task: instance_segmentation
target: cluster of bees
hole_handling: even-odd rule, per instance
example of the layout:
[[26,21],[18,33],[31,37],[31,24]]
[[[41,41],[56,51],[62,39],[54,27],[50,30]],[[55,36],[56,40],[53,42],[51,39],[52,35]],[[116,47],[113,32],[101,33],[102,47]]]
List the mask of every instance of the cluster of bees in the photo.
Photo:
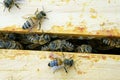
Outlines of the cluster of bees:
[[[35,50],[52,51],[58,51],[75,52],[80,52],[84,53],[82,52],[88,53],[100,51],[105,51],[110,50],[116,48],[120,48],[120,39],[106,38],[94,39],[90,40],[70,39],[62,39],[58,37],[58,39],[50,36],[51,35],[45,34],[40,35],[38,34],[30,34],[30,33],[28,34],[19,35],[17,34],[5,34],[4,36],[2,35],[4,39],[5,40],[1,39],[0,38],[1,44],[5,44],[0,46],[1,48],[12,49],[22,49]],[[23,23],[22,28],[23,29],[29,29],[27,30],[31,31],[33,27],[38,26],[39,26],[39,29],[41,29],[41,23],[43,19],[49,19],[46,17],[46,13],[50,12],[52,11],[49,11],[45,12],[43,7],[42,6],[43,10],[42,11],[38,11],[38,9],[35,11],[34,15],[29,16],[31,17],[25,17],[23,18],[27,19],[25,23]],[[4,5],[5,9],[4,7],[4,10],[7,8],[9,12],[13,6],[15,6],[20,9],[19,4],[21,2],[25,0],[3,0],[3,2],[0,2],[0,3]],[[12,44],[10,43],[14,43],[14,45]],[[9,39],[10,36],[10,41]],[[15,36],[17,35],[17,37]],[[8,36],[8,40],[7,38]],[[11,38],[12,36],[12,40]],[[17,39],[17,43],[16,41]],[[96,45],[95,43],[96,41]],[[24,46],[26,47],[23,47]]]
[[51,51],[68,52],[72,52],[89,53],[102,53],[100,52],[106,53],[104,52],[109,53],[112,51],[119,52],[120,46],[120,39],[118,38],[101,38],[85,39],[87,38],[83,39],[71,37],[52,35],[43,33],[41,34],[30,33],[28,34],[9,33],[4,33],[4,32],[2,33],[1,31],[0,35],[1,39],[0,37],[0,48],[3,49],[15,49],[30,50],[34,50],[47,51]]

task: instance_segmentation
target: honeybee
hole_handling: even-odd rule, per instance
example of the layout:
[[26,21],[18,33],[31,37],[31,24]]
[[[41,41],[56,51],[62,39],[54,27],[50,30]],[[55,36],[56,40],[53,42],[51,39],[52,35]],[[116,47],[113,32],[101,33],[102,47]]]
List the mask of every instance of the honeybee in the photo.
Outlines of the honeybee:
[[90,45],[82,44],[82,45],[77,47],[76,50],[77,52],[86,53],[91,53],[92,51],[92,47]]
[[51,12],[49,11],[45,12],[43,7],[42,6],[43,10],[42,11],[38,11],[38,7],[37,9],[34,14],[35,15],[30,15],[32,16],[25,18],[24,16],[24,18],[28,20],[22,25],[22,29],[28,29],[30,32],[34,27],[38,26],[40,31],[41,28],[41,24],[44,19],[48,19],[46,16],[48,15],[45,13]]
[[37,34],[24,34],[22,37],[22,41],[24,44],[31,43],[36,44],[43,45],[47,43],[51,40],[50,35],[46,34],[39,35]]
[[4,10],[3,10],[4,12],[7,7],[8,9],[9,13],[10,11],[10,9],[14,6],[16,6],[19,10],[20,8],[18,5],[18,1],[20,0],[3,0],[3,3],[0,3],[4,5]]
[[70,66],[69,67],[73,66],[74,62],[74,60],[73,59],[69,59],[65,58],[64,54],[62,52],[63,57],[63,61],[61,58],[57,57],[57,58],[53,56],[49,56],[52,57],[53,60],[48,63],[48,66],[51,67],[52,67],[53,71],[54,72],[59,69],[61,68],[65,68],[64,69],[67,74],[68,72],[66,68],[66,66]]
[[22,45],[18,42],[11,40],[0,39],[0,48],[3,49],[23,49]]
[[103,43],[111,47],[120,48],[120,39],[117,39],[113,38],[115,39],[109,38],[103,38],[101,39]]
[[68,51],[72,51],[74,48],[74,46],[70,43],[65,40],[55,40],[51,42],[50,43],[48,46],[51,51],[58,51],[56,50],[64,51],[62,50]]
[[62,62],[62,60],[58,58],[56,58],[54,59],[47,64],[49,65],[47,66],[52,67],[53,71],[53,73],[57,70],[63,67]]

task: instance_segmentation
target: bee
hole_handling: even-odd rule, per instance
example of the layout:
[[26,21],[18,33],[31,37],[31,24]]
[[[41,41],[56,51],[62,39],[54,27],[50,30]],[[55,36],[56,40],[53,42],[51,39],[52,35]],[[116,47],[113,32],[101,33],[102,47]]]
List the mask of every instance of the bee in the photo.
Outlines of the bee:
[[55,40],[51,42],[50,42],[48,46],[51,51],[55,51],[60,50],[62,51],[63,46],[62,42],[64,41],[60,40]]
[[40,41],[39,40],[40,36],[37,34],[25,34],[23,40],[24,38],[25,42],[36,44]]
[[18,42],[12,40],[0,39],[0,49],[23,49],[22,45]]
[[5,40],[4,44],[6,49],[23,49],[23,46],[18,42],[11,40]]
[[49,65],[47,66],[52,67],[53,71],[54,74],[55,72],[55,71],[63,67],[62,62],[63,61],[59,58],[55,58],[47,64]]
[[50,43],[48,46],[51,51],[57,51],[58,50],[63,51],[63,50],[67,51],[71,51],[75,48],[74,47],[72,44],[65,40],[55,40],[51,42]]
[[92,47],[90,45],[82,44],[82,45],[77,47],[76,50],[76,52],[87,53],[91,53],[92,51]]
[[25,44],[31,43],[36,44],[43,45],[47,43],[51,40],[50,35],[46,34],[39,35],[37,34],[24,34],[22,37],[22,42]]
[[16,2],[20,0],[3,0],[3,3],[0,4],[3,4],[5,8],[4,7],[4,11],[3,9],[4,12],[7,7],[9,12],[10,12],[10,10],[14,5],[19,9],[21,8],[18,6],[18,2]]
[[69,67],[73,66],[74,62],[74,60],[73,59],[69,59],[65,58],[64,54],[62,53],[64,59],[63,60],[60,58],[51,57],[54,59],[47,64],[49,65],[47,66],[52,67],[53,71],[54,72],[59,69],[61,68],[65,68],[64,69],[67,74],[68,72],[66,68],[66,66],[70,66]]
[[107,38],[103,38],[101,39],[103,43],[111,47],[120,48],[120,39],[117,39],[113,38],[115,39]]
[[[42,11],[38,11],[38,7],[37,9],[34,14],[34,15],[29,16],[31,17],[27,17],[27,21],[22,25],[22,29],[25,29],[23,30],[28,29],[30,31],[36,26],[38,25],[40,31],[41,27],[41,24],[44,19],[48,19],[46,16],[48,15],[45,13],[52,12],[50,11],[45,12],[43,7],[42,6],[43,10]],[[26,18],[25,17],[25,19],[26,19]]]

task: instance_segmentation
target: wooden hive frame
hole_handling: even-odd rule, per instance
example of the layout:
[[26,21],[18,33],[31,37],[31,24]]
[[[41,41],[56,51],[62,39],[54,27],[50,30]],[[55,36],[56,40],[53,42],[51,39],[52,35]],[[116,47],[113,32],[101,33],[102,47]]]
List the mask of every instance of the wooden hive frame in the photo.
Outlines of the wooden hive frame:
[[[80,0],[82,1],[76,0],[50,0],[52,1],[46,0],[23,0],[24,2],[20,5],[21,9],[16,9],[18,8],[13,7],[9,13],[7,10],[3,13],[3,5],[0,9],[1,13],[0,18],[0,31],[10,32],[23,33],[28,33],[28,30],[23,30],[21,27],[22,25],[25,21],[22,17],[27,14],[33,14],[37,7],[40,11],[42,8],[43,5],[45,9],[46,10],[51,10],[52,12],[47,15],[49,19],[50,20],[45,20],[41,26],[45,33],[56,34],[65,35],[82,36],[103,37],[109,36],[110,37],[120,37],[120,26],[119,28],[120,22],[120,0],[113,0],[115,1],[109,0]],[[74,66],[76,66],[76,70],[74,67],[68,68],[68,74],[64,73],[64,69],[59,70],[55,73],[52,73],[51,69],[47,65],[50,60],[49,56],[51,53],[57,55],[62,56],[62,53],[60,52],[37,51],[17,50],[11,50],[1,49],[0,52],[0,80],[42,80],[40,79],[48,80],[114,80],[118,80],[120,79],[119,75],[120,71],[120,56],[118,55],[93,54],[73,53],[64,52],[67,58],[73,56],[73,59],[77,62],[75,62]],[[39,30],[35,28],[31,31],[37,33],[41,33],[41,30]]]

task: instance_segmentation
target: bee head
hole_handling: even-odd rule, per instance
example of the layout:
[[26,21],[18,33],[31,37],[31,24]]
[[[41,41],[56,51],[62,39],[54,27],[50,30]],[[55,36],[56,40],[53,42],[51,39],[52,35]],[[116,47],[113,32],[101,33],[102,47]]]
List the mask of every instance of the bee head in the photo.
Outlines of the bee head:
[[46,17],[46,13],[44,11],[40,11],[37,15],[36,13],[36,17],[39,19],[43,19],[42,18]]
[[9,3],[8,2],[4,0],[4,2],[3,0],[4,6],[8,8],[9,7]]
[[46,13],[44,11],[40,11],[40,13],[42,16],[46,16]]

